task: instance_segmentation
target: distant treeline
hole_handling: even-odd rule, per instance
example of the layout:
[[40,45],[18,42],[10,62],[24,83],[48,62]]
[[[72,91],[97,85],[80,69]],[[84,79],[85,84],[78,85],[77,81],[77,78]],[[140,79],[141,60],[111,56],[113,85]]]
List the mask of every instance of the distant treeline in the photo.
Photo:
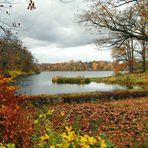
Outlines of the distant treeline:
[[78,61],[76,62],[72,60],[72,61],[67,62],[63,63],[47,64],[49,63],[45,64],[39,64],[38,66],[41,71],[92,71],[107,70],[112,70],[112,63],[107,61],[98,61],[86,62]]
[[28,50],[27,48],[23,46],[22,42],[16,38],[12,36],[9,36],[9,38],[0,38],[0,68],[1,68],[5,71],[12,71],[16,70],[24,72],[34,71],[37,70],[37,66],[34,61],[35,61],[33,56],[32,55]]

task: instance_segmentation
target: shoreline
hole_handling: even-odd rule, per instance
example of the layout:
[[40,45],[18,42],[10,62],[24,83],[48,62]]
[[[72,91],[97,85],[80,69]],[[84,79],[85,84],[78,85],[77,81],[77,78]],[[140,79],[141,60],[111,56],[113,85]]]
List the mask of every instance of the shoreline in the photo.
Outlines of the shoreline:
[[[41,101],[53,104],[64,102],[68,103],[68,102],[72,103],[73,102],[79,103],[86,102],[94,102],[99,100],[103,100],[103,99],[107,100],[118,99],[116,100],[127,98],[133,98],[137,97],[148,96],[148,88],[147,90],[148,85],[145,84],[148,84],[148,73],[143,73],[138,74],[122,74],[114,76],[91,78],[89,78],[91,82],[102,83],[113,84],[128,85],[138,85],[145,88],[141,89],[130,90],[119,90],[103,92],[99,91],[90,92],[74,93],[70,93],[54,94],[50,94],[32,95],[26,95],[28,99],[35,100],[41,100]],[[34,74],[36,73],[32,73],[30,74]]]
[[20,77],[27,76],[35,74],[39,74],[41,72],[36,71],[38,72],[34,71],[25,72],[21,71],[15,70],[13,71],[8,71],[8,75],[10,75],[10,77],[17,78],[15,77]]
[[40,95],[36,95],[32,96],[24,95],[26,99],[26,103],[30,103],[35,105],[37,106],[48,105],[46,104],[51,105],[63,104],[67,103],[69,104],[78,103],[92,103],[103,102],[115,100],[132,99],[140,97],[147,97],[148,95],[148,90],[128,90],[124,91],[119,90],[121,91],[116,91],[100,92],[82,93],[63,94],[49,95],[44,94]]
[[97,77],[89,78],[92,82],[103,83],[114,84],[129,85],[148,85],[148,72],[144,72],[146,73],[133,73],[121,74],[113,76],[103,77]]

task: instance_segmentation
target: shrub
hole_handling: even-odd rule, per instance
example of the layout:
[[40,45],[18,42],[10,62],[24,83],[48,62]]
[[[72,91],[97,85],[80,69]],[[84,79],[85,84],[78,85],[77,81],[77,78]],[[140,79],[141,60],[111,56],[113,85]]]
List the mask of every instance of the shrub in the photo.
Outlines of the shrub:
[[15,95],[16,87],[11,85],[12,79],[10,78],[5,78],[0,72],[0,143],[12,143],[19,147],[28,147],[31,143],[29,136],[33,133],[33,126],[30,119],[29,114],[30,110],[27,111],[21,104],[22,104],[25,98],[23,96],[19,96]]

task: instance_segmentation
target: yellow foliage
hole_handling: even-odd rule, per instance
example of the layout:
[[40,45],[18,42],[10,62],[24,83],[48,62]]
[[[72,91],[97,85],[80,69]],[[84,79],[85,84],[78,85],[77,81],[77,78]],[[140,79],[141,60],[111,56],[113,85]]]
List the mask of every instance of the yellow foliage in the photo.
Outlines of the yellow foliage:
[[40,137],[40,138],[42,141],[46,140],[50,139],[49,138],[48,134],[44,134],[46,135]]
[[[91,146],[96,146],[101,148],[105,148],[107,147],[104,139],[99,138],[101,137],[96,137],[90,136],[86,134],[84,135],[80,135],[75,132],[72,128],[70,125],[70,127],[68,126],[65,127],[65,132],[61,133],[56,133],[56,132],[52,130],[52,123],[50,121],[47,123],[47,127],[45,127],[44,132],[45,130],[46,134],[40,136],[38,141],[36,142],[39,144],[37,144],[39,148],[45,147],[54,148],[68,148],[72,146],[74,148],[78,147],[85,148],[89,148]],[[54,111],[55,110],[49,110],[45,113],[43,113],[38,116],[38,117],[40,117],[33,122],[37,125],[41,125],[40,120],[44,122],[45,123],[48,119],[45,118],[49,116],[47,115],[52,115]],[[61,114],[62,116],[62,111]]]

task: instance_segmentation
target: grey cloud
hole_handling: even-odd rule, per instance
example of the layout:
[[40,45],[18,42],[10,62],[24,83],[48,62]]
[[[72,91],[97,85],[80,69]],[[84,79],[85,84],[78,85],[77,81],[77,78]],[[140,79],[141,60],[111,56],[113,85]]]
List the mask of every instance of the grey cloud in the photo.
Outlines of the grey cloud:
[[31,12],[26,10],[26,5],[17,5],[13,8],[12,12],[14,20],[14,18],[20,22],[25,31],[19,33],[27,45],[28,43],[30,48],[37,46],[35,47],[37,47],[49,45],[55,45],[56,47],[63,48],[69,47],[80,46],[88,44],[94,37],[82,27],[77,24],[75,20],[75,15],[73,15],[77,12],[77,8],[80,6],[80,2],[82,6],[82,0],[76,0],[72,3],[62,3],[58,0],[44,0],[44,3],[42,0],[38,0],[36,1],[37,9],[32,11]]

